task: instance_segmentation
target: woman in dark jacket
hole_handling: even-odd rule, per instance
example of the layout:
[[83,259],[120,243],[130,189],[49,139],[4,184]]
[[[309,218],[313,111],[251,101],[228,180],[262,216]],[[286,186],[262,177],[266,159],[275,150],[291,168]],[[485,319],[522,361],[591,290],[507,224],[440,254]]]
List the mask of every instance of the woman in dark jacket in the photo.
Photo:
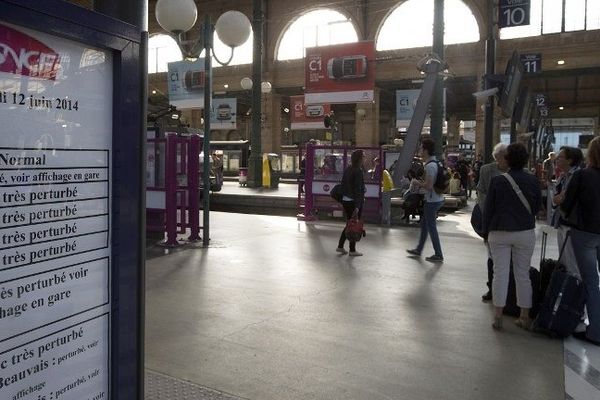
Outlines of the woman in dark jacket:
[[563,146],[560,150],[555,161],[557,169],[560,173],[555,188],[555,193],[552,204],[553,206],[552,224],[557,230],[558,249],[565,249],[562,253],[561,262],[567,269],[572,274],[579,276],[579,272],[571,241],[568,233],[572,224],[568,221],[561,217],[559,207],[563,201],[570,182],[574,173],[580,169],[584,158],[582,151],[578,148]]
[[[360,218],[362,214],[362,208],[364,201],[364,195],[366,191],[364,183],[364,173],[362,168],[364,159],[363,150],[355,150],[351,156],[351,165],[344,172],[342,180],[342,187],[343,193],[342,204],[345,212],[346,220],[357,217]],[[338,246],[336,251],[343,254],[347,253],[344,247],[346,239],[345,227],[341,234]],[[350,240],[350,256],[362,256],[362,253],[356,251],[356,242]]]
[[571,240],[580,274],[586,290],[586,304],[588,315],[589,325],[586,332],[575,333],[574,336],[600,346],[600,293],[599,280],[600,244],[600,138],[596,138],[590,142],[587,157],[587,168],[574,172],[560,207],[565,219],[572,223]]
[[529,273],[535,242],[535,216],[541,208],[541,189],[537,178],[524,170],[529,156],[525,147],[519,143],[508,145],[505,156],[509,169],[508,173],[493,177],[491,181],[484,208],[483,221],[484,238],[488,241],[494,265],[494,275],[492,285],[493,301],[495,308],[494,329],[498,330],[502,329],[502,314],[507,298],[511,258],[512,258],[516,287],[517,303],[521,310],[520,317],[515,322],[520,328],[529,329],[531,323],[529,312],[532,305],[532,289]]

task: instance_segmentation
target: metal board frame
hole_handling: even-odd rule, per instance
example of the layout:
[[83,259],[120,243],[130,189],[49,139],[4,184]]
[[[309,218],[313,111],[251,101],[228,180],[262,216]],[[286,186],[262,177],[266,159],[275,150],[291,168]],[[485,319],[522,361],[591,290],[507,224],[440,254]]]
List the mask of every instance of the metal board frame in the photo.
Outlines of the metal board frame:
[[114,60],[113,101],[113,155],[112,188],[113,192],[111,233],[112,239],[112,272],[111,365],[111,376],[110,383],[112,400],[142,400],[144,396],[144,263],[145,244],[143,235],[145,206],[143,196],[144,190],[144,150],[146,134],[143,130],[141,72],[141,32],[139,28],[64,1],[56,0],[0,0],[0,18],[10,23],[108,50],[113,52]]

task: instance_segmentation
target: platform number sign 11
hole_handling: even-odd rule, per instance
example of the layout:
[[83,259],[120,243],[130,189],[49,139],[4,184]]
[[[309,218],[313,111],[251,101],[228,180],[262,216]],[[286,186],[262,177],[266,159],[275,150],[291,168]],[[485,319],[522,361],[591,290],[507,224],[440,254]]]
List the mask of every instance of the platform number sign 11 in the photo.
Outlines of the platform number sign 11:
[[498,22],[499,28],[511,27],[529,25],[530,23],[530,16],[531,0],[499,0],[499,9]]
[[534,73],[538,73],[542,72],[542,54],[540,53],[538,54],[522,54],[520,57],[521,62],[523,65],[525,73],[533,74]]

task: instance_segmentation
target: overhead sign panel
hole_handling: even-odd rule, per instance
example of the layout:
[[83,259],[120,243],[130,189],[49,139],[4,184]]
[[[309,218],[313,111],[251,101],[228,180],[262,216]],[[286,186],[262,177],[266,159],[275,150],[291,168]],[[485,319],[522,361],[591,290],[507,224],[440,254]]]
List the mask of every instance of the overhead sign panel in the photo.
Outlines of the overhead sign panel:
[[520,54],[521,63],[523,64],[524,72],[527,73],[538,73],[542,72],[542,53],[537,53],[535,54]]
[[420,89],[411,89],[407,90],[396,90],[396,121],[411,120],[421,91]]
[[211,119],[211,129],[218,130],[229,130],[236,129],[237,107],[237,98],[213,98],[212,102]]
[[328,103],[332,104],[370,102],[374,101],[375,63],[375,45],[371,40],[361,42],[313,48],[306,49],[305,68],[305,100],[307,104],[323,104]]
[[[396,90],[396,127],[407,127],[413,116],[421,91],[421,89],[409,89],[405,90]],[[443,99],[443,114],[446,115],[446,88],[444,88]],[[425,121],[431,121],[428,116]],[[430,122],[426,122],[426,125],[430,126]]]
[[0,308],[0,399],[110,399],[111,254],[110,211],[112,202],[113,112],[113,58],[111,52],[0,21],[0,46],[4,48],[0,72],[0,117],[4,131],[0,139]]
[[291,130],[306,130],[325,129],[324,120],[325,116],[331,112],[331,106],[328,104],[319,104],[311,105],[305,103],[305,96],[290,96],[290,109]]
[[186,60],[168,63],[168,71],[167,75],[169,100],[170,104],[180,109],[199,109],[204,107],[204,95],[205,79],[204,58],[199,58],[195,61],[190,61]]
[[499,28],[501,28],[530,25],[531,0],[500,0],[498,4],[498,22]]

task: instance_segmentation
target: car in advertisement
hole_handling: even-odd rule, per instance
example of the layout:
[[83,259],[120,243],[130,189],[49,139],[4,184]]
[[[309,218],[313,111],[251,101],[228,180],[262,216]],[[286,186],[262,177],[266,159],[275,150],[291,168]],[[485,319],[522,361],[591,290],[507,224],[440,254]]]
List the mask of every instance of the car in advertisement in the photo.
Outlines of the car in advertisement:
[[322,105],[307,105],[305,111],[305,113],[306,117],[311,118],[319,118],[324,116],[324,106]]
[[232,115],[231,108],[232,107],[228,104],[220,104],[217,109],[217,119],[222,121],[225,120],[230,120]]
[[199,91],[204,90],[205,82],[205,71],[196,71],[190,70],[185,73],[184,82],[185,89],[188,91]]
[[329,78],[334,80],[347,79],[361,79],[367,77],[367,55],[352,55],[348,56],[336,57],[329,59],[327,67]]

